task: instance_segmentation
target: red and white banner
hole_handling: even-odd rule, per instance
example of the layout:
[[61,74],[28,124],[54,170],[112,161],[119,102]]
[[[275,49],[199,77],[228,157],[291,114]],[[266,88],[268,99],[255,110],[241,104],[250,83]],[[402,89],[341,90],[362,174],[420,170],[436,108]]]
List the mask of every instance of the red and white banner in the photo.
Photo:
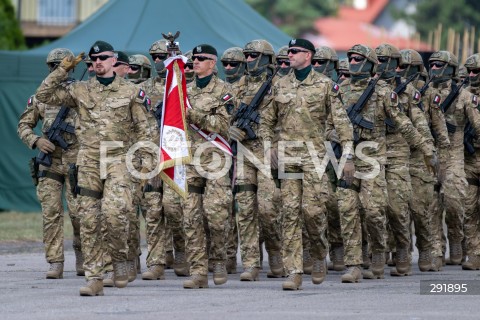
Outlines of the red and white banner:
[[231,156],[233,156],[233,154],[230,146],[228,142],[220,135],[214,132],[210,132],[206,130],[201,129],[194,124],[190,124],[190,127],[196,132],[205,140],[210,142],[215,146],[226,153],[227,154]]
[[186,109],[189,105],[187,96],[186,83],[184,72],[184,66],[188,59],[183,56],[175,56],[169,58],[165,61],[165,65],[167,72],[163,103],[162,118],[160,130],[160,167],[163,169],[160,175],[163,181],[185,199],[188,194],[186,171],[186,164],[191,163],[191,155],[189,146],[186,119]]

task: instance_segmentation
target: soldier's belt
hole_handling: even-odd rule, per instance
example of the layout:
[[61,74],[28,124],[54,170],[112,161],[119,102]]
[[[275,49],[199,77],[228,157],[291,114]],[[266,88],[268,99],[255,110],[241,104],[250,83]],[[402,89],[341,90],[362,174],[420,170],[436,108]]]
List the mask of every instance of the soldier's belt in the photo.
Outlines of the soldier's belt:
[[97,199],[102,199],[103,197],[103,191],[96,191],[81,187],[77,187],[77,194],[83,196],[85,196]]
[[154,187],[150,184],[146,184],[143,191],[145,192],[143,193],[154,192],[161,193],[163,192],[163,188],[162,186],[156,187]]
[[40,178],[44,177],[60,182],[62,185],[65,181],[65,179],[63,175],[55,173],[49,171],[43,170],[44,171],[39,171],[37,177]]
[[205,187],[204,189],[204,187],[200,187],[192,185],[188,185],[188,191],[192,193],[203,194],[204,194]]
[[480,186],[480,182],[479,179],[472,178],[468,178],[466,179],[469,185],[475,186],[479,187]]
[[234,195],[235,194],[239,192],[245,192],[250,191],[256,193],[258,189],[257,185],[252,184],[248,184],[246,185],[235,185],[235,186],[233,190]]

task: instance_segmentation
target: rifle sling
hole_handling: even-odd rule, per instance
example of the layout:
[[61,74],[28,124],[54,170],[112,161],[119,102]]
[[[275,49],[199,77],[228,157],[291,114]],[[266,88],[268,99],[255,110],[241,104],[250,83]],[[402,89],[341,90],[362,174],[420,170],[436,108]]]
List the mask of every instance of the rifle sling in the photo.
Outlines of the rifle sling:
[[65,181],[65,179],[63,175],[52,172],[45,170],[43,170],[38,172],[37,177],[40,178],[44,177],[47,178],[60,182],[62,185]]

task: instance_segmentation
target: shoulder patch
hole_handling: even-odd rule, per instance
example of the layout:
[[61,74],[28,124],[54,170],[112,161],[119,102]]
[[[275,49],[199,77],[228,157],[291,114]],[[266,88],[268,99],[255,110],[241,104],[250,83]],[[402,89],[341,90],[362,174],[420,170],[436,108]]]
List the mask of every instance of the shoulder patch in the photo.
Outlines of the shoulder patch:
[[332,91],[336,93],[339,91],[340,87],[337,83],[333,83]]
[[33,95],[31,96],[30,97],[27,102],[27,106],[30,107],[33,105],[33,100],[34,96]]
[[144,91],[141,89],[140,89],[138,94],[138,98],[143,99],[144,99],[146,95],[145,91]]
[[146,98],[143,103],[147,111],[151,111],[151,100],[148,98]]
[[221,98],[225,103],[228,102],[233,99],[233,95],[232,95],[229,93],[226,94]]
[[437,105],[440,105],[441,101],[442,100],[440,95],[435,95],[434,100],[433,98],[433,103]]
[[417,91],[416,91],[413,97],[413,100],[417,102],[419,102],[421,98],[421,94]]
[[397,102],[398,96],[396,92],[391,92],[390,96],[390,100],[393,102]]
[[473,95],[472,98],[472,102],[477,108],[478,106],[478,97],[477,95]]

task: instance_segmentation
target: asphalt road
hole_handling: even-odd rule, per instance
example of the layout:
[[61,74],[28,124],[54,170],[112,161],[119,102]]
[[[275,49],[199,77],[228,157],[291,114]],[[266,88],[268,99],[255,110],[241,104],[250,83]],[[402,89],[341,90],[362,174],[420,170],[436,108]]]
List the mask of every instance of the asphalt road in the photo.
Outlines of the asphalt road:
[[258,283],[239,282],[239,274],[229,276],[229,281],[223,286],[215,286],[210,274],[209,289],[187,290],[182,288],[183,278],[177,278],[171,269],[166,271],[166,281],[144,281],[139,278],[123,289],[105,288],[103,297],[79,297],[79,289],[85,282],[83,278],[75,275],[73,251],[66,251],[64,280],[48,280],[44,278],[48,267],[39,244],[29,245],[18,244],[13,245],[0,245],[0,320],[35,319],[80,319],[84,320],[107,319],[257,319],[275,320],[284,319],[451,319],[480,319],[480,295],[453,293],[446,295],[433,294],[429,295],[420,294],[420,280],[430,280],[435,283],[447,281],[467,282],[469,293],[480,292],[480,271],[461,271],[461,266],[447,266],[440,273],[420,273],[415,263],[413,276],[407,277],[391,277],[387,267],[385,280],[364,280],[358,284],[342,284],[340,280],[341,272],[330,272],[322,285],[312,285],[309,275],[304,275],[303,290],[295,292],[286,292],[281,290],[282,279],[267,279],[266,274],[267,265],[266,261]]

